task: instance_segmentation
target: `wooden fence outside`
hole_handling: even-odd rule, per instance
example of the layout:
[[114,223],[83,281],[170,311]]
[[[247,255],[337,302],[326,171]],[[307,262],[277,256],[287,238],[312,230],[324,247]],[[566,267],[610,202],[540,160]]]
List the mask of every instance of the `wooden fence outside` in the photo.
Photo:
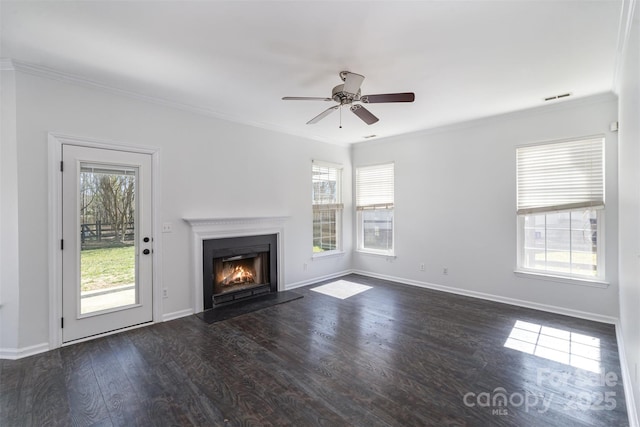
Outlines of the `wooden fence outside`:
[[[98,243],[102,242],[109,243],[114,242],[116,237],[116,227],[109,223],[102,223],[100,220],[95,223],[87,223],[81,224],[81,243],[95,242]],[[134,237],[134,223],[129,223],[125,232],[124,241],[133,241]]]

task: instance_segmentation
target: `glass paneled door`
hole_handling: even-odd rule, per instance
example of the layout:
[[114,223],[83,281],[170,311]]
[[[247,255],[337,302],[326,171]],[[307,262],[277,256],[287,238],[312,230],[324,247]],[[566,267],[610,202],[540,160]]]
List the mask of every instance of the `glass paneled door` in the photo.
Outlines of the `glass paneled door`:
[[99,148],[68,145],[62,145],[63,166],[62,191],[63,262],[62,309],[63,316],[62,329],[63,343],[152,321],[152,266],[151,207],[151,155]]

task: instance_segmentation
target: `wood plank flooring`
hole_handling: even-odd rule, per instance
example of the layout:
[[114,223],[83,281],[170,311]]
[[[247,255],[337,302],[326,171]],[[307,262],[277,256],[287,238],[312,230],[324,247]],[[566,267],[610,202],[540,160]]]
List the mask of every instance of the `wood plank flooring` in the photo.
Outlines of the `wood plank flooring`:
[[[0,360],[0,426],[369,426],[624,426],[628,423],[614,326],[352,275],[341,278],[374,287],[345,301],[310,291],[311,286],[296,289],[304,298],[210,325],[192,316],[58,349],[16,361]],[[591,337],[592,359],[599,360],[601,375],[504,346],[517,321],[543,326],[562,335],[569,332]],[[556,350],[565,344],[557,340]]]

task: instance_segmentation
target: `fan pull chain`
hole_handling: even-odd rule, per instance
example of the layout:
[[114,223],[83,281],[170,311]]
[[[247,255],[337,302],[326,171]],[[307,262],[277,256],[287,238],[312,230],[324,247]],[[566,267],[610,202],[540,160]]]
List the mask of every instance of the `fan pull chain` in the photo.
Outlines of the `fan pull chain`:
[[339,116],[340,114],[339,123],[339,127],[341,130],[342,126],[342,104],[339,109]]

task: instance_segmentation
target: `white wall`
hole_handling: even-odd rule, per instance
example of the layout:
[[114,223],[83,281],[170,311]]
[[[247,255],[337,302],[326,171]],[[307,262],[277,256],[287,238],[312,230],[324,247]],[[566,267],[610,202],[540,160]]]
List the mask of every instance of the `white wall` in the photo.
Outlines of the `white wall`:
[[[353,168],[362,165],[394,161],[396,174],[395,193],[396,259],[386,258],[359,253],[354,253],[354,268],[383,277],[407,280],[415,283],[449,287],[452,291],[487,294],[547,306],[561,307],[565,312],[598,318],[618,316],[617,230],[617,134],[608,131],[610,122],[617,120],[617,100],[614,95],[607,94],[586,99],[569,101],[542,108],[487,119],[452,127],[374,142],[355,145],[352,150]],[[514,276],[516,262],[516,184],[515,147],[521,144],[591,135],[604,134],[606,139],[606,278],[611,284],[605,289]],[[425,263],[425,271],[419,271],[420,263]],[[443,275],[443,267],[448,267],[448,275]]]
[[640,385],[637,375],[637,369],[640,362],[640,195],[640,27],[640,7],[636,4],[635,16],[624,58],[624,64],[622,69],[619,102],[620,121],[619,142],[619,207],[620,211],[619,222],[620,233],[619,240],[619,251],[620,321],[628,370],[632,378],[636,407],[640,409]]
[[[0,139],[0,326],[0,348],[18,348],[19,278],[17,249],[19,245],[17,224],[18,217],[17,151],[15,118],[16,112],[16,102],[15,73],[9,65],[1,71],[0,90],[0,124],[1,128]],[[3,355],[0,349],[0,357]]]
[[[16,222],[0,215],[3,232],[18,224],[18,295],[12,297],[19,308],[19,334],[16,346],[23,348],[48,342],[48,252],[53,244],[45,240],[48,233],[47,190],[47,132],[53,132],[160,148],[161,192],[159,222],[172,222],[173,233],[156,236],[162,243],[161,277],[170,297],[163,300],[163,314],[177,313],[192,308],[192,294],[189,226],[181,220],[185,217],[289,216],[285,244],[285,285],[294,286],[355,268],[381,276],[508,298],[606,317],[618,315],[617,235],[617,134],[608,132],[609,123],[617,119],[617,99],[610,94],[469,123],[459,126],[357,145],[350,149],[233,123],[154,104],[94,88],[54,80],[17,71],[16,76],[16,121],[17,161],[2,157],[3,175],[8,165],[18,176]],[[602,289],[515,277],[515,146],[519,144],[602,133],[607,136],[607,205],[606,232],[608,288]],[[352,248],[351,165],[378,163],[392,160],[396,162],[396,194],[397,256],[394,260],[349,252]],[[345,165],[345,256],[311,260],[310,164],[313,158]],[[450,270],[447,276],[441,275],[444,265]],[[419,264],[425,262],[426,272],[419,271]]]
[[[161,196],[158,222],[172,222],[173,232],[155,237],[162,240],[162,264],[159,271],[164,287],[168,288],[169,298],[163,300],[163,314],[177,313],[192,308],[192,296],[190,248],[190,229],[182,217],[288,216],[284,246],[286,287],[341,272],[350,269],[351,234],[346,235],[344,256],[312,261],[311,160],[316,159],[343,164],[345,168],[345,201],[351,198],[350,152],[346,147],[322,143],[220,120],[151,103],[93,88],[54,80],[17,71],[16,75],[17,95],[17,161],[19,197],[17,208],[19,219],[19,315],[20,333],[18,346],[22,348],[48,341],[48,252],[53,246],[46,238],[48,231],[47,190],[48,181],[47,132],[53,132],[135,145],[159,147]],[[351,204],[346,202],[345,229],[351,230]],[[12,226],[3,219],[3,228]]]

